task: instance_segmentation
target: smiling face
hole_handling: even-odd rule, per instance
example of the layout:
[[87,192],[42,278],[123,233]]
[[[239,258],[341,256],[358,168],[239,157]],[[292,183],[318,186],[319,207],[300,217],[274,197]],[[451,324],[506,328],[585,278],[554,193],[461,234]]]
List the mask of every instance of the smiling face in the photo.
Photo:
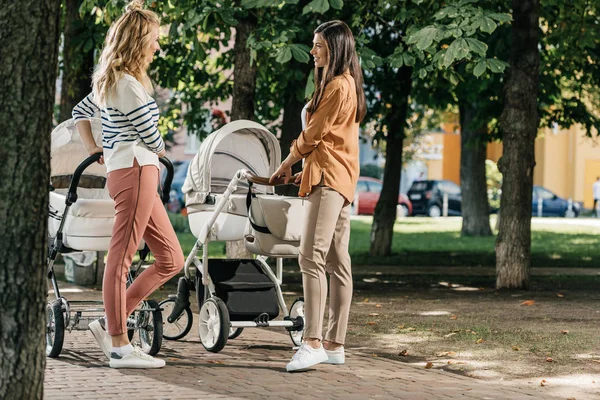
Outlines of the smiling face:
[[318,33],[314,35],[313,46],[310,52],[314,59],[315,67],[321,68],[327,66],[329,61],[329,50],[326,42],[323,38],[321,34]]
[[149,65],[152,61],[155,53],[160,50],[160,47],[158,39],[159,37],[159,28],[155,24],[150,30],[149,36],[150,40],[146,46],[144,50],[144,59]]

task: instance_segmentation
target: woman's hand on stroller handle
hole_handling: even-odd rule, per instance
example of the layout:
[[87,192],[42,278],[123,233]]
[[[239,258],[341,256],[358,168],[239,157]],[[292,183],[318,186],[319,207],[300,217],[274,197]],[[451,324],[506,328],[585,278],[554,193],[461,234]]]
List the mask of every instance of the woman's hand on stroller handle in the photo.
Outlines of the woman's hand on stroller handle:
[[[103,153],[103,149],[104,148],[98,147],[100,146],[96,146],[91,149],[88,150],[89,155],[91,156],[98,153]],[[103,154],[102,154],[98,160],[97,162],[101,165],[104,165],[104,161]]]

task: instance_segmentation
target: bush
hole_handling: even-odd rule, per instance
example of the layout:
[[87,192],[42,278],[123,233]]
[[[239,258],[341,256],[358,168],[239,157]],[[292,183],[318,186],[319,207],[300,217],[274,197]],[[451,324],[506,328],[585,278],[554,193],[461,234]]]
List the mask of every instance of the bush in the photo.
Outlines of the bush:
[[383,175],[383,168],[377,165],[373,164],[365,164],[360,167],[360,176],[370,177],[378,179],[382,179]]

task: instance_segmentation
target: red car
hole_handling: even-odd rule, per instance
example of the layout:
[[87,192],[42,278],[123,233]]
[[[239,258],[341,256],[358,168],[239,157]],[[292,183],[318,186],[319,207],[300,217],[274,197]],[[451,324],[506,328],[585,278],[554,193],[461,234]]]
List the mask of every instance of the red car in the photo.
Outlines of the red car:
[[[358,181],[356,191],[358,199],[358,215],[373,215],[377,203],[379,199],[382,186],[382,181],[374,178],[361,176]],[[399,194],[398,199],[398,207],[397,214],[404,216],[410,216],[412,213],[412,204],[408,197],[403,194]]]

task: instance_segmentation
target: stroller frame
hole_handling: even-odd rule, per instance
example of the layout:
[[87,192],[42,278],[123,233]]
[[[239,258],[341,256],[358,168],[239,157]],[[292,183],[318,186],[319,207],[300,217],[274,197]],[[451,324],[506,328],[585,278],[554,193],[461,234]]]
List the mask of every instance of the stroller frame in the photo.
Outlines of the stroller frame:
[[[196,273],[196,288],[200,310],[199,332],[202,343],[206,350],[213,352],[219,352],[226,344],[228,339],[233,339],[240,335],[244,328],[261,327],[284,327],[289,333],[294,345],[298,346],[301,344],[304,325],[304,302],[302,298],[297,298],[288,311],[281,289],[283,269],[283,258],[276,258],[276,273],[267,263],[268,257],[258,255],[255,260],[239,260],[243,261],[255,261],[261,271],[274,285],[278,306],[283,314],[283,320],[269,320],[269,316],[265,312],[253,320],[241,321],[230,321],[227,307],[224,301],[217,296],[216,286],[209,272],[208,245],[210,241],[210,233],[219,215],[225,207],[232,194],[236,191],[240,182],[256,183],[262,185],[275,185],[269,182],[269,178],[258,177],[245,169],[240,169],[235,174],[217,203],[210,218],[202,228],[194,245],[186,260],[184,267],[184,277],[180,278],[177,295],[171,295],[159,304],[163,309],[172,311],[162,316],[167,328],[170,324],[177,324],[180,329],[174,334],[170,335],[164,334],[165,338],[174,340],[182,338],[189,332],[192,323],[189,298],[190,289],[194,289],[194,280],[191,273],[192,268]],[[182,317],[188,320],[185,326],[177,323]],[[283,184],[282,179],[274,184]],[[197,256],[202,251],[201,261]],[[202,289],[203,295],[199,293]]]
[[[68,301],[60,292],[54,269],[54,263],[59,253],[64,254],[81,250],[76,250],[66,247],[63,243],[63,229],[68,216],[69,208],[78,200],[77,189],[81,177],[86,168],[99,160],[102,154],[98,153],[90,156],[80,163],[73,174],[66,197],[64,210],[60,219],[60,224],[55,236],[49,244],[48,253],[47,278],[52,282],[55,300],[46,304],[46,355],[50,357],[58,357],[62,350],[65,330],[87,330],[89,323],[98,318],[102,317],[104,310],[102,301],[92,300]],[[141,308],[134,310],[134,316],[129,317],[127,323],[129,340],[138,330],[142,347],[147,354],[154,355],[159,352],[162,344],[162,312],[157,302],[153,300],[143,300]],[[161,195],[161,199],[164,205],[169,199],[169,194],[173,176],[173,165],[167,158],[158,159],[165,167],[167,172]],[[127,286],[131,285],[150,252],[146,244],[143,249],[139,251],[139,261],[130,267],[127,276]],[[51,192],[55,189],[51,186]]]

